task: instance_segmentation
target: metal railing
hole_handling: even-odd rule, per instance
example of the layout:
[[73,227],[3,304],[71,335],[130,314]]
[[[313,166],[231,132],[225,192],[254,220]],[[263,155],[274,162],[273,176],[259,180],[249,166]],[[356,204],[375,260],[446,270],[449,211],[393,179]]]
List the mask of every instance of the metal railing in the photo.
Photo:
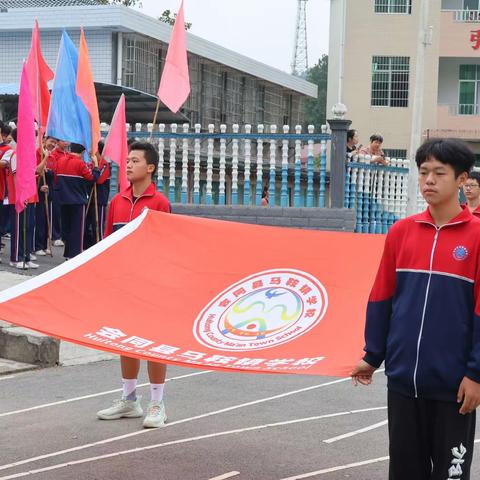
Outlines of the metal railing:
[[479,23],[480,21],[480,11],[478,10],[470,10],[466,9],[468,10],[454,10],[453,13],[455,22],[474,23]]

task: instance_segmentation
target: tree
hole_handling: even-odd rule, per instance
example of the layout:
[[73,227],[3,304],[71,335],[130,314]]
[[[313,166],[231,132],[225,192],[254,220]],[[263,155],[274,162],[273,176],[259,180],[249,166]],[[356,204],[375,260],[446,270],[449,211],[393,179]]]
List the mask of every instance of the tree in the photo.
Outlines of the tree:
[[[172,12],[169,10],[165,10],[162,14],[158,19],[163,22],[168,24],[172,26],[174,25],[177,15],[175,12],[172,17]],[[188,30],[191,28],[192,24],[193,23],[187,22],[185,22],[185,29]]]
[[317,99],[310,99],[306,101],[305,110],[305,121],[307,125],[310,124],[315,125],[315,130],[317,133],[321,131],[321,125],[326,124],[326,112],[327,92],[328,70],[328,55],[322,55],[317,64],[308,70],[305,78],[318,86],[318,95]]

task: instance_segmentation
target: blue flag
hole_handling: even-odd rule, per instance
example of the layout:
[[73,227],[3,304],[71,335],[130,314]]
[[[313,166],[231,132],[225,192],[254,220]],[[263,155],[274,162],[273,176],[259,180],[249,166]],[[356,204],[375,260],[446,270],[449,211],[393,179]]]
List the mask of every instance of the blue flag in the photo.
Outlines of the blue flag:
[[78,51],[66,31],[63,30],[58,57],[52,92],[50,110],[47,125],[47,135],[62,140],[83,145],[88,150],[91,144],[91,124],[89,114],[83,103],[76,93],[76,88],[78,61]]

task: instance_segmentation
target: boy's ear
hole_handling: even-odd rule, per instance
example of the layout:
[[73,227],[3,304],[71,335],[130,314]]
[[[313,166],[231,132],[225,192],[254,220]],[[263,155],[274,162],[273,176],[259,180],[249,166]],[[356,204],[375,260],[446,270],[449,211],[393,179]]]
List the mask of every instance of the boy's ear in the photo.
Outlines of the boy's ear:
[[464,172],[460,174],[458,178],[460,188],[461,186],[462,188],[468,178],[468,173],[466,172]]
[[151,164],[147,164],[147,169],[148,173],[154,174],[153,173],[155,169],[155,166]]

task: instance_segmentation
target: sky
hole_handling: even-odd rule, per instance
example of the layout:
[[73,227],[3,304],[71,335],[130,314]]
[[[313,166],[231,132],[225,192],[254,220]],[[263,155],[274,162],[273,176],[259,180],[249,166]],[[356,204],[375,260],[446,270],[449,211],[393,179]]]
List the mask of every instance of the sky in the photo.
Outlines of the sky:
[[[293,54],[296,20],[297,0],[184,0],[185,21],[193,23],[189,32],[203,38],[277,68],[289,72]],[[321,55],[328,53],[329,8],[330,0],[309,0],[307,6],[307,26],[309,61],[310,67],[316,64]],[[178,11],[181,0],[142,0],[143,7],[139,11],[158,18],[164,10]]]

